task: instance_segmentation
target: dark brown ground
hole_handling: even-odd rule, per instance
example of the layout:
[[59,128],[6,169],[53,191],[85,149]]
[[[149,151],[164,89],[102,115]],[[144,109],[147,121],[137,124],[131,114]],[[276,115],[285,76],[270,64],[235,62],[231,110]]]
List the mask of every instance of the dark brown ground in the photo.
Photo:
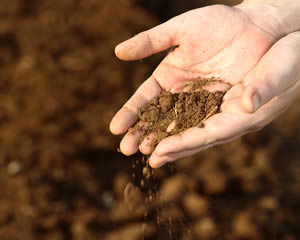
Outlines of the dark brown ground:
[[[109,121],[117,110],[149,74],[160,57],[151,58],[142,62],[124,63],[114,58],[113,49],[118,42],[159,23],[161,19],[180,13],[183,1],[79,0],[54,1],[50,0],[1,0],[0,5],[0,147],[0,240],[84,240],[187,239],[250,239],[269,239],[292,240],[300,238],[300,169],[299,158],[300,131],[299,126],[300,110],[297,104],[273,124],[258,133],[251,134],[232,143],[202,152],[196,156],[179,161],[171,168],[167,166],[155,172],[154,177],[147,178],[143,171],[145,164],[140,155],[127,158],[116,151],[120,138],[112,136],[108,130]],[[140,187],[142,196],[160,196],[159,204],[148,202],[131,212],[124,201],[123,192],[128,181]],[[185,6],[194,6],[199,1],[187,1]]]

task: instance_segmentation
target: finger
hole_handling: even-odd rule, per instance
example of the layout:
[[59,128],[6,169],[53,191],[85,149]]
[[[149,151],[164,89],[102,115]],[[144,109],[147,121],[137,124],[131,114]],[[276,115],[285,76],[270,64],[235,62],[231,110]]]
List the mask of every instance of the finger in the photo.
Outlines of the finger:
[[139,146],[139,148],[140,152],[144,154],[145,155],[150,155],[153,150],[153,140],[155,136],[155,133],[153,133],[145,137]]
[[115,48],[115,52],[118,58],[129,61],[134,60],[142,59],[151,55],[162,51],[174,46],[178,45],[177,38],[178,21],[179,17],[176,17],[172,19],[151,29],[140,33],[128,40],[120,44]]
[[120,150],[124,155],[129,156],[135,154],[138,150],[138,143],[142,135],[142,133],[138,131],[132,130],[134,131],[130,131],[125,135],[120,143]]
[[243,93],[245,89],[244,85],[240,83],[239,83],[235,85],[230,88],[226,93],[223,98],[223,101],[225,101],[236,98],[236,97],[240,97]]
[[[139,146],[139,151],[145,155],[150,155],[153,151],[155,147],[157,142],[161,140],[161,133],[160,133],[154,132],[156,133],[151,133],[143,139],[143,140]],[[169,125],[166,130],[167,133],[171,132],[175,127],[176,123],[175,121],[172,121]],[[165,137],[164,135],[163,137]]]
[[152,168],[158,168],[166,164],[167,163],[172,162],[178,159],[182,158],[196,154],[196,153],[200,151],[197,149],[192,149],[194,150],[189,150],[177,153],[172,153],[168,155],[164,156],[161,157],[154,153],[153,152],[151,156],[149,159],[149,163]]
[[293,33],[283,38],[276,43],[262,59],[256,68],[245,79],[246,90],[243,94],[242,100],[244,107],[247,112],[252,113],[258,110],[262,106],[268,102],[273,98],[292,86],[296,83],[298,71],[300,67],[300,33]]
[[157,155],[154,151],[149,159],[149,163],[152,168],[157,168],[162,166],[166,164],[182,158],[186,157],[191,156],[199,152],[215,146],[218,145],[227,143],[232,141],[239,137],[237,136],[234,137],[234,138],[223,140],[225,141],[219,141],[211,143],[208,144],[203,146],[194,148],[179,152],[168,153],[168,154],[161,156]]
[[[208,145],[217,141],[224,141],[238,136],[247,129],[249,122],[241,120],[239,115],[234,113],[219,113],[206,120],[204,128],[197,128],[197,127],[189,129],[178,135],[171,136],[163,140],[159,143],[153,152],[159,156],[163,156],[167,154],[172,153],[189,150],[199,147]],[[246,116],[243,117],[246,118]]]
[[138,89],[135,93],[125,104],[113,118],[110,124],[110,130],[113,134],[118,135],[123,133],[137,121],[138,117],[138,110],[153,98],[159,95],[161,91],[161,87],[153,76],[149,77]]

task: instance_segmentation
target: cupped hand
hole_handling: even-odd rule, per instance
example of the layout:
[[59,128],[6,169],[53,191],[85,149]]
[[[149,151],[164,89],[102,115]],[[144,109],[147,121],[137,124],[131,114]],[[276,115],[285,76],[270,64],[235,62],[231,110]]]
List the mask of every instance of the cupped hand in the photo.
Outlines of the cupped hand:
[[300,38],[297,33],[288,36],[275,43],[278,39],[278,35],[271,30],[263,27],[249,15],[241,7],[233,8],[220,5],[216,5],[191,11],[176,17],[161,25],[140,34],[122,43],[116,47],[116,55],[123,60],[138,60],[167,49],[170,49],[168,54],[151,75],[113,118],[110,127],[113,134],[121,134],[127,131],[138,119],[138,109],[155,97],[163,90],[178,92],[188,83],[200,77],[206,78],[215,77],[222,79],[222,83],[217,83],[216,89],[227,89],[221,108],[221,112],[208,119],[203,128],[192,128],[179,135],[171,136],[162,140],[152,153],[150,144],[145,141],[138,146],[137,142],[140,137],[140,133],[127,133],[121,142],[120,147],[122,152],[127,155],[134,154],[138,149],[145,154],[152,154],[149,161],[151,167],[158,167],[166,163],[195,153],[212,146],[230,141],[249,132],[260,129],[271,121],[286,108],[294,99],[299,88],[297,80],[299,76]]

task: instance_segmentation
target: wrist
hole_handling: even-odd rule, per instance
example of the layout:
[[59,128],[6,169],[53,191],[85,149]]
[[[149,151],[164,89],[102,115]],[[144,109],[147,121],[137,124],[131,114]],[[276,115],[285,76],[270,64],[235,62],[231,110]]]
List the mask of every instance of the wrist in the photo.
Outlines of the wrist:
[[262,1],[260,0],[245,0],[244,2],[236,6],[249,16],[256,25],[276,39],[279,39],[290,33],[300,30],[300,1],[296,0],[266,0]]

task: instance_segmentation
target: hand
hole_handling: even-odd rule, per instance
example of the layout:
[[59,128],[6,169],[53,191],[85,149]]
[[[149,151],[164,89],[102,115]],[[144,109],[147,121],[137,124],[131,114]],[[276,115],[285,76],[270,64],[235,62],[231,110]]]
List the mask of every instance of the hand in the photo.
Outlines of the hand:
[[[251,17],[241,8],[234,8],[217,5],[191,11],[176,17],[161,25],[140,34],[117,46],[115,55],[124,60],[134,60],[143,58],[175,46],[157,68],[149,79],[145,81],[131,98],[114,117],[109,128],[115,134],[122,134],[136,122],[139,108],[160,94],[161,90],[180,91],[186,84],[199,77],[220,77],[224,83],[216,88],[230,88],[225,95],[221,109],[221,113],[215,115],[206,121],[204,128],[191,128],[180,135],[168,137],[160,142],[149,159],[151,167],[158,167],[166,163],[195,153],[212,146],[230,141],[251,131],[258,130],[270,122],[290,104],[299,88],[296,75],[299,62],[299,34],[294,34],[284,38],[270,48],[278,39],[277,33],[258,24],[253,22]],[[149,143],[144,141],[138,146],[139,133],[133,134],[127,132],[120,145],[121,151],[127,155],[134,154],[138,149],[145,154],[150,154],[152,150]]]

